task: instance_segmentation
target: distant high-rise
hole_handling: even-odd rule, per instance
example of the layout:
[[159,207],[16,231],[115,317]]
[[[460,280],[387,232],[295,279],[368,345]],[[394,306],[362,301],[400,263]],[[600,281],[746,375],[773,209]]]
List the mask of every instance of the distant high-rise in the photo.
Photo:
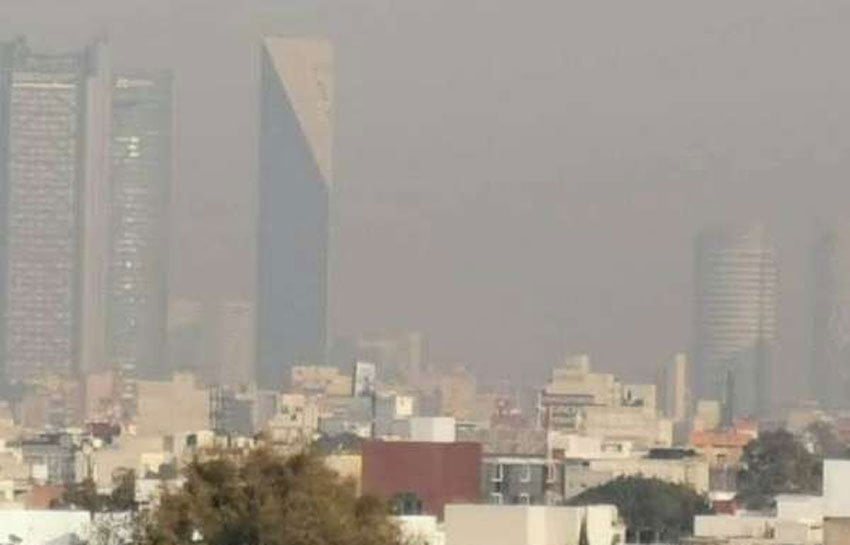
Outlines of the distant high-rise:
[[112,114],[111,235],[109,270],[109,326],[108,337],[110,362],[128,375],[141,378],[161,378],[168,374],[167,357],[165,349],[167,301],[168,209],[172,174],[172,79],[169,73],[118,76],[114,81]]
[[850,409],[850,230],[850,224],[843,229],[822,228],[818,234],[812,250],[812,296],[813,300],[811,369],[809,373],[811,393],[823,407],[834,409]]
[[259,208],[257,306],[257,381],[267,387],[282,386],[293,364],[324,363],[326,355],[327,254],[329,233],[329,198],[332,175],[332,48],[327,41],[316,39],[265,38],[262,45],[261,76],[262,80],[259,148]]
[[203,374],[206,380],[217,385],[232,386],[241,386],[253,382],[253,365],[255,353],[254,319],[256,314],[254,306],[251,302],[239,300],[219,301],[209,309],[208,324],[205,331],[206,368]]
[[64,376],[106,365],[105,330],[105,290],[108,220],[109,122],[111,79],[105,45],[99,41],[85,50],[58,54],[38,54],[31,52],[23,40],[0,44],[0,215],[3,223],[0,232],[0,342],[4,370],[9,380],[30,380],[50,374]]
[[356,347],[357,357],[378,364],[382,380],[401,385],[415,385],[420,380],[425,369],[426,345],[425,335],[420,332],[382,332],[363,336],[358,339]]
[[733,417],[762,415],[767,406],[773,343],[775,339],[778,273],[774,249],[761,225],[745,228],[729,228],[704,231],[697,239],[695,270],[695,334],[696,392],[699,399],[715,399],[723,402],[727,420]]
[[684,422],[691,410],[690,379],[689,363],[686,354],[676,354],[672,360],[664,362],[659,371],[657,385],[658,405],[664,416],[676,422]]

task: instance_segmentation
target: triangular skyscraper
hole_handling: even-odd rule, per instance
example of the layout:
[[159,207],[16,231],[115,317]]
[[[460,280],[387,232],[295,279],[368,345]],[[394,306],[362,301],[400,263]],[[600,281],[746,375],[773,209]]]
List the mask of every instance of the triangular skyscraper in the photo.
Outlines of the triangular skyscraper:
[[332,153],[333,115],[332,48],[326,40],[307,38],[265,38],[262,46],[260,127],[259,144],[259,210],[257,312],[257,381],[261,387],[279,387],[284,384],[291,367],[298,364],[323,363],[325,359],[329,220],[329,199],[332,169]]

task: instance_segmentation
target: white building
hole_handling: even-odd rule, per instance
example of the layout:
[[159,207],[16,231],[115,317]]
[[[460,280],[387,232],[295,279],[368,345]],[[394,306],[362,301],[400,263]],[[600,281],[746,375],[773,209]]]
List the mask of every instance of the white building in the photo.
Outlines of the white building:
[[456,423],[454,417],[414,417],[410,419],[410,441],[435,442],[455,442],[456,438]]
[[11,510],[0,510],[0,543],[13,543],[17,545],[40,545],[72,543],[87,539],[92,529],[92,523],[88,511],[32,510],[15,509]]
[[445,545],[445,533],[435,516],[427,515],[407,515],[403,516],[393,517],[399,528],[402,538],[402,542],[408,545]]

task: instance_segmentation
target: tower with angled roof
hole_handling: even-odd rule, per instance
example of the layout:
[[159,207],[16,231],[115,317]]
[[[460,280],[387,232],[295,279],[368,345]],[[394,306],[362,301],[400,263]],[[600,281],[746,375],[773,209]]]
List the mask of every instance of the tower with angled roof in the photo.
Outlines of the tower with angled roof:
[[257,346],[256,380],[263,387],[281,387],[291,366],[325,362],[330,188],[332,177],[333,81],[332,75],[333,53],[330,43],[322,38],[265,38],[262,43],[258,181]]

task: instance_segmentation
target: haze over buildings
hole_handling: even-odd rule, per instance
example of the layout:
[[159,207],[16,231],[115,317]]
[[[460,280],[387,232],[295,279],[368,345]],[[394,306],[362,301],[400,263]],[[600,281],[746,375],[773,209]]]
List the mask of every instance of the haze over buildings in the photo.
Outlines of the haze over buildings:
[[[89,37],[105,28],[120,66],[174,69],[180,129],[176,134],[173,292],[187,298],[253,299],[255,277],[258,41],[263,34],[328,35],[346,58],[338,64],[337,168],[340,181],[340,232],[330,318],[337,332],[357,339],[361,332],[392,327],[428,331],[435,360],[465,362],[486,373],[543,376],[545,364],[566,351],[590,351],[598,361],[639,376],[651,372],[670,352],[690,347],[692,304],[692,236],[707,222],[764,218],[776,241],[783,274],[777,361],[779,380],[792,395],[810,355],[808,261],[812,217],[838,217],[845,213],[850,84],[829,60],[848,45],[846,5],[833,0],[812,7],[789,1],[714,2],[694,7],[661,0],[622,6],[543,0],[533,9],[507,1],[403,4],[386,0],[356,0],[341,8],[338,2],[210,2],[201,9],[193,2],[83,0],[72,10],[58,0],[8,0],[0,28],[4,38],[26,33],[43,52],[79,49]],[[441,20],[440,40],[434,41],[434,20]]]

